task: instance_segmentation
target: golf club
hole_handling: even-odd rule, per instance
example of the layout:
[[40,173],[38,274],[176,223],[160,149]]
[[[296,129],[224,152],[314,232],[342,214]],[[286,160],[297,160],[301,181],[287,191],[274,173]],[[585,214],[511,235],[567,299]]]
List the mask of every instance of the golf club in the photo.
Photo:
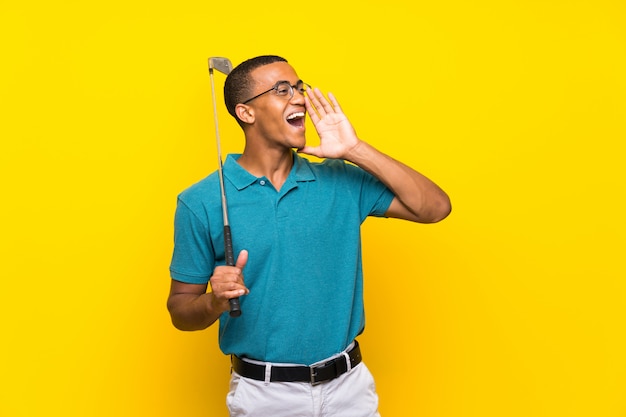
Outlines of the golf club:
[[[213,73],[215,69],[223,74],[228,75],[232,70],[232,65],[229,59],[221,57],[211,57],[209,60],[209,73],[210,77],[214,117],[216,141],[217,145],[218,167],[218,174],[221,192],[221,203],[223,216],[224,232],[225,258],[225,262],[227,266],[234,266],[235,264],[232,241],[232,237],[228,218],[227,201],[224,186],[222,161],[221,150],[221,143],[218,124],[217,108],[215,95],[214,78]],[[239,298],[233,298],[229,300],[230,308],[230,317],[239,317],[242,313],[240,306]]]

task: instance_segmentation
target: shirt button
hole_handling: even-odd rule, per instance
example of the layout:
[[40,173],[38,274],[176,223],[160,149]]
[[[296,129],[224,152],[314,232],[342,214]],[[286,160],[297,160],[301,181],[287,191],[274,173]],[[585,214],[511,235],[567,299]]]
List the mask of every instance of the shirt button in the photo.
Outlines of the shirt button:
[[260,185],[264,186],[266,184],[265,180],[260,180]]

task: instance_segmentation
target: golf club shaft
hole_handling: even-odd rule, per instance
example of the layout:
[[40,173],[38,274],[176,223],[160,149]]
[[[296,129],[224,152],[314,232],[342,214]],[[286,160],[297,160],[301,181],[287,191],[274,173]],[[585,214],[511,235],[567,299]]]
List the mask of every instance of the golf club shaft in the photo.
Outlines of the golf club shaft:
[[[217,152],[218,160],[218,172],[221,194],[221,203],[223,216],[224,230],[225,264],[228,266],[234,266],[235,263],[231,231],[228,218],[227,201],[224,186],[222,161],[221,150],[221,141],[219,131],[217,110],[213,74],[213,68],[209,66],[214,115],[214,119],[216,135]],[[241,311],[239,299],[238,297],[229,299],[230,311],[230,317],[237,317],[241,315]]]

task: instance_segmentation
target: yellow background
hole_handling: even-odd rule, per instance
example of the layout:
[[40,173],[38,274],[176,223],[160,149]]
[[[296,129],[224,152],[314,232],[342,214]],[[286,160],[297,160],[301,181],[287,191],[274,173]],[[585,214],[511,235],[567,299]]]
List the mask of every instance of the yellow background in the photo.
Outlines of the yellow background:
[[[626,5],[621,1],[424,1],[298,2],[6,1],[0,3],[1,64],[0,68],[1,268],[0,317],[2,321],[0,416],[224,416],[229,364],[216,347],[216,329],[187,334],[172,329],[165,306],[176,194],[217,167],[206,57],[221,54],[236,63],[257,54],[274,53],[287,57],[304,80],[336,94],[361,137],[433,178],[452,196],[454,214],[438,225],[416,225],[393,220],[371,219],[363,226],[368,327],[361,338],[365,359],[376,377],[383,416],[459,417],[464,416],[626,416],[626,395],[624,167],[626,72]],[[224,154],[242,148],[240,130],[219,104]],[[224,78],[217,74],[218,98]]]

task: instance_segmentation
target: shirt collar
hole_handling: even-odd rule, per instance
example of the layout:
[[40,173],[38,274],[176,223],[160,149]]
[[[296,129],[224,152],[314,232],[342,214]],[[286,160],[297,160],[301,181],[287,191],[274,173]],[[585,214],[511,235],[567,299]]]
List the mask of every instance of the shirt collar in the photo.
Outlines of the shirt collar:
[[[237,161],[241,156],[241,154],[229,154],[224,162],[223,169],[224,176],[240,191],[256,182],[258,178],[251,174],[238,164]],[[315,176],[311,169],[308,160],[300,156],[295,152],[293,153],[294,164],[286,182],[295,181],[293,182],[298,182],[315,181]]]

